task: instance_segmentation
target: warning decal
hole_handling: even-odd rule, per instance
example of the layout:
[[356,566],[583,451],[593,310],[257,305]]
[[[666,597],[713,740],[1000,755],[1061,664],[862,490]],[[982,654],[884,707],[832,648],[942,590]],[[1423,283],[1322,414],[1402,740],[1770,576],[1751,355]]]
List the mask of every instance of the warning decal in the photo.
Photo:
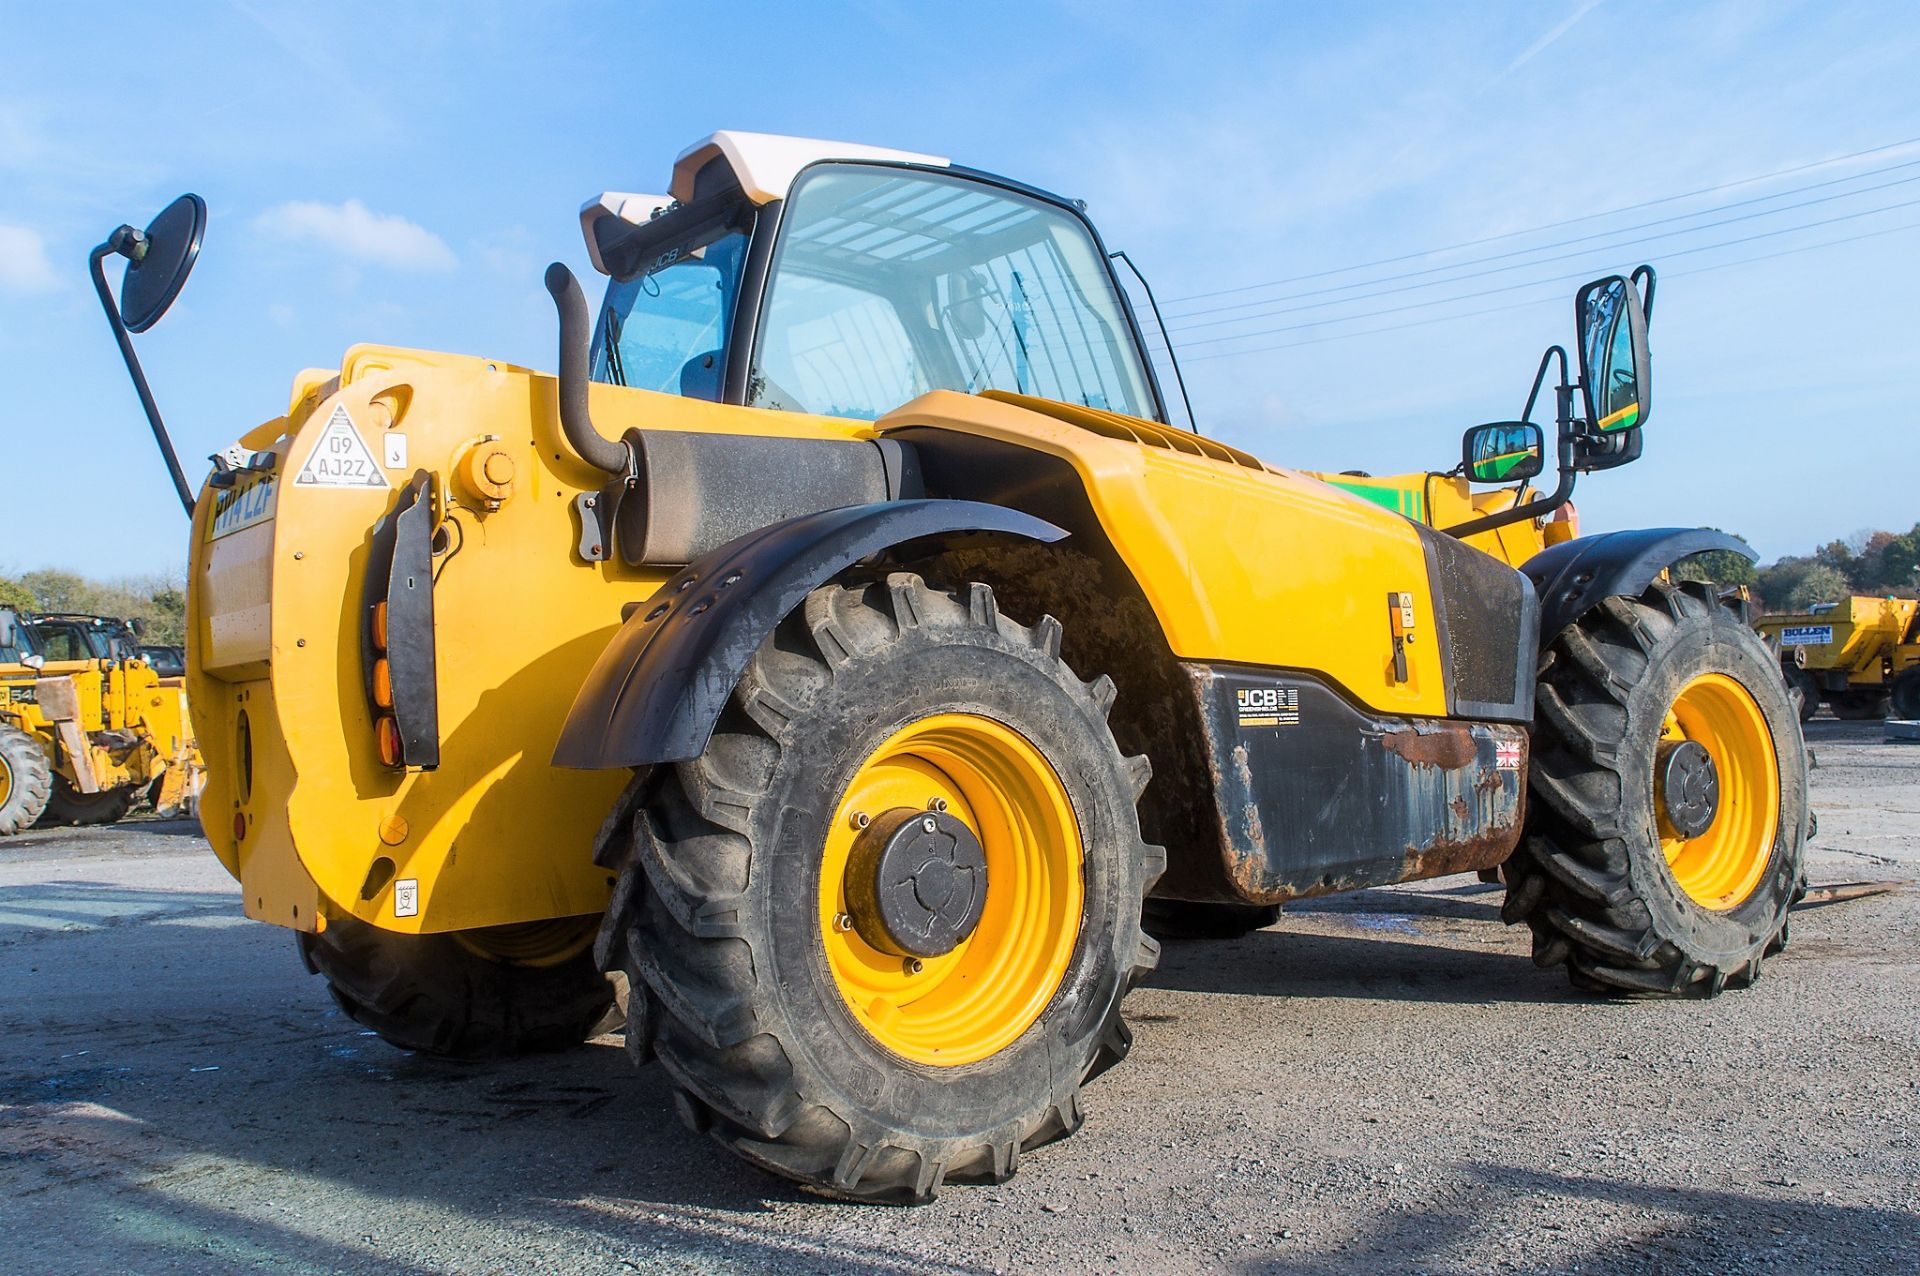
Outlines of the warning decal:
[[325,487],[371,489],[389,489],[390,485],[369,449],[360,437],[344,405],[337,405],[329,419],[318,443],[294,479],[295,487]]

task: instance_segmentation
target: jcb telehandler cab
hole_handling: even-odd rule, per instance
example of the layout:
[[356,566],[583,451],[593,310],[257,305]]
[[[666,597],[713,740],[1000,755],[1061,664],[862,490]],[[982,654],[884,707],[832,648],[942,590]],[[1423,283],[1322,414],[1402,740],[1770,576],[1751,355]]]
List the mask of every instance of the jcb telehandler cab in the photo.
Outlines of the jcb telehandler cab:
[[[193,516],[188,684],[211,771],[203,825],[255,917],[288,927],[345,1010],[399,1046],[466,1056],[572,1046],[603,1026],[622,972],[628,1053],[667,1070],[686,1121],[760,1167],[848,1198],[922,1201],[947,1180],[1004,1180],[1027,1151],[1078,1127],[1081,1085],[1128,1053],[1122,997],[1157,958],[1142,908],[1168,927],[1257,925],[1272,906],[1304,896],[1497,867],[1507,920],[1532,929],[1535,959],[1594,991],[1699,997],[1751,981],[1784,941],[1807,828],[1803,741],[1773,657],[1713,591],[1666,575],[1683,555],[1741,544],[1711,531],[1654,530],[1575,538],[1561,514],[1577,474],[1636,458],[1648,415],[1647,271],[1580,289],[1575,359],[1553,349],[1558,485],[1542,495],[1526,485],[1546,464],[1543,430],[1524,420],[1470,430],[1459,469],[1392,480],[1303,475],[1175,426],[1109,255],[1077,203],[935,157],[756,134],[717,133],[680,156],[666,195],[602,194],[580,214],[591,259],[609,280],[595,308],[564,266],[547,272],[561,327],[557,377],[490,360],[365,345],[295,380],[287,411],[246,433],[187,502]],[[95,280],[150,409],[126,333],[155,321],[191,263],[205,209],[186,196],[144,233],[123,227],[95,253]],[[128,256],[124,326],[100,266]]]

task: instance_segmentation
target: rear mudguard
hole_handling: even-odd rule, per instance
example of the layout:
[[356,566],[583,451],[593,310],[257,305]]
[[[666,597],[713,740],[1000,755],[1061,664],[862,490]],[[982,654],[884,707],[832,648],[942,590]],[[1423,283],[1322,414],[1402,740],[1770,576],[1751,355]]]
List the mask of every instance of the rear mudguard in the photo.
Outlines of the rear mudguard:
[[998,533],[1049,543],[1067,536],[1058,526],[1015,510],[982,502],[922,499],[871,503],[810,514],[771,524],[705,554],[669,580],[629,616],[580,689],[552,757],[557,767],[608,769],[692,760],[702,753],[724,705],[754,653],[772,631],[814,589],[867,556],[925,537],[970,533]]
[[1757,561],[1757,554],[1739,538],[1711,529],[1664,528],[1620,531],[1572,540],[1546,549],[1523,564],[1521,570],[1532,582],[1541,604],[1540,641],[1543,648],[1590,608],[1611,596],[1635,597],[1644,592],[1659,574],[1685,558],[1705,551],[1728,550]]

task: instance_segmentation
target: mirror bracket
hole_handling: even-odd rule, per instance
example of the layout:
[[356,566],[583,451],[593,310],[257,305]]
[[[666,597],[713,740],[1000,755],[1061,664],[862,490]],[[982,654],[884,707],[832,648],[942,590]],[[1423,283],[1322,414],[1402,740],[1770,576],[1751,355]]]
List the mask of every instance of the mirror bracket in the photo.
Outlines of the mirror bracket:
[[1559,370],[1556,397],[1558,483],[1551,494],[1506,510],[1441,529],[1444,534],[1461,538],[1539,517],[1558,509],[1569,501],[1576,481],[1573,447],[1577,429],[1585,424],[1572,416],[1576,384],[1571,382],[1569,358],[1563,346],[1553,345],[1543,355],[1519,421],[1530,421],[1549,369],[1557,359]]

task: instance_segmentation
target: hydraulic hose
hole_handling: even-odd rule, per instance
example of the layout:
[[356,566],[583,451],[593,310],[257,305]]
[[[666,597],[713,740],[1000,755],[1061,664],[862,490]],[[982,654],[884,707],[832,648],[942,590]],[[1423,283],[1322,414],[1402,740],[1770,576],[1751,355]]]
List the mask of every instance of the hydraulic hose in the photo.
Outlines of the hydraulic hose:
[[590,327],[586,300],[578,281],[565,265],[555,261],[546,271],[545,284],[557,308],[559,331],[558,401],[561,425],[566,438],[581,458],[591,465],[618,477],[630,473],[631,461],[627,447],[600,434],[590,419],[588,404]]

